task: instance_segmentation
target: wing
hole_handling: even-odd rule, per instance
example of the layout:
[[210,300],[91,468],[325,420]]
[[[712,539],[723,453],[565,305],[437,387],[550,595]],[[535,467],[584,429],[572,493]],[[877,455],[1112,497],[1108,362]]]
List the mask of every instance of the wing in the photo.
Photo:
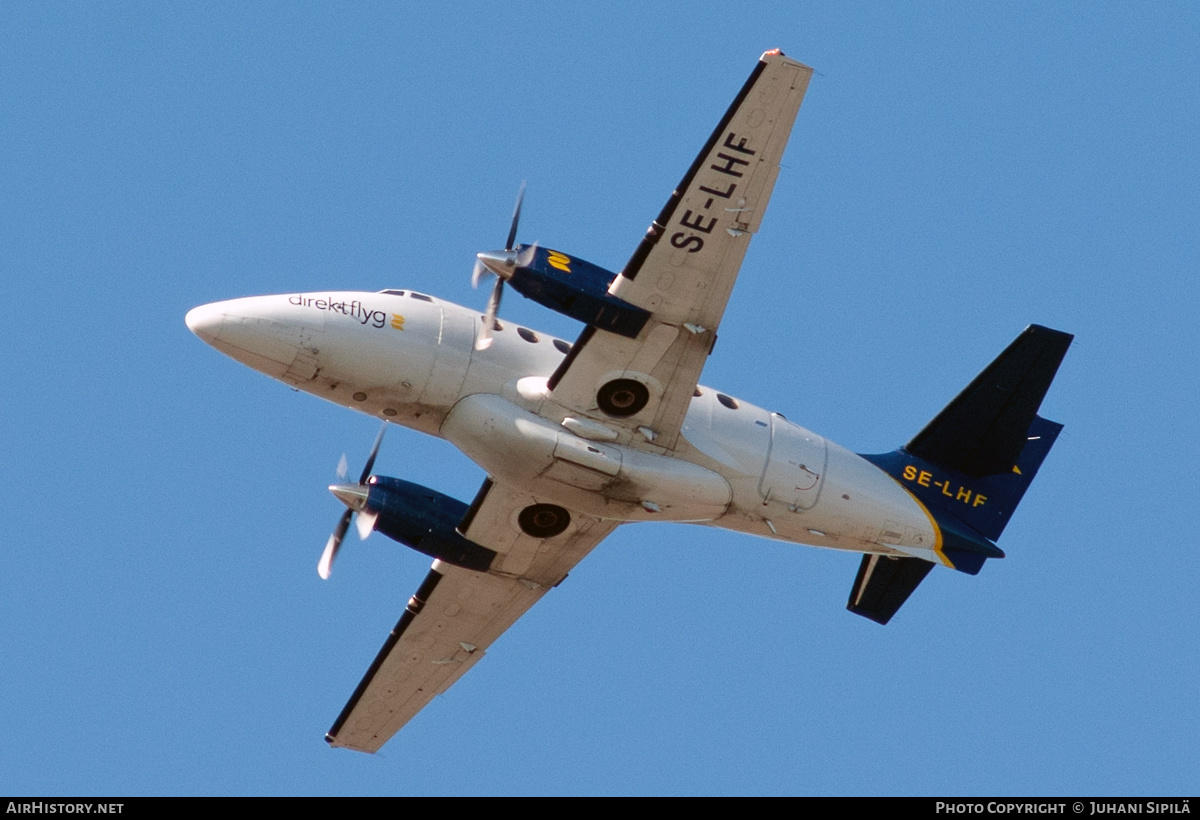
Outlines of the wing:
[[[459,528],[465,537],[498,553],[489,572],[479,572],[436,561],[325,739],[332,745],[374,753],[436,695],[443,693],[479,660],[494,641],[549,590],[564,579],[568,571],[617,526],[617,522],[600,520],[541,503],[537,498],[488,481],[483,486]],[[551,531],[566,523],[559,535],[534,537],[523,532],[521,519],[528,528]],[[531,508],[543,515],[533,524],[523,518]],[[566,522],[555,516],[566,513]]]
[[550,399],[566,411],[585,415],[619,429],[624,443],[654,442],[652,446],[673,449],[702,369],[716,339],[717,331],[752,234],[758,230],[779,170],[779,163],[813,70],[776,52],[766,52],[626,265],[608,292],[653,314],[634,340],[589,326],[549,381]]

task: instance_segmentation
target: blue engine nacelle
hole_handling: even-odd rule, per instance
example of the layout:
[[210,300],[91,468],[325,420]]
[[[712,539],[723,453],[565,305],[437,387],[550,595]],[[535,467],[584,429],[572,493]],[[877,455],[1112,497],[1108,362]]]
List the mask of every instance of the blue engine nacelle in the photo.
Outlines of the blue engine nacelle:
[[457,532],[456,528],[463,519],[468,505],[429,488],[393,477],[371,476],[367,483],[368,495],[365,505],[366,510],[377,514],[375,530],[417,551],[450,564],[478,571],[487,571],[497,553],[470,541]]
[[[650,312],[609,294],[608,290],[616,274],[578,258],[569,257],[559,251],[538,247],[528,265],[515,268],[507,283],[521,294],[551,309],[597,328],[631,338],[637,337],[650,316]],[[516,251],[518,257],[529,250],[529,246],[517,246]]]

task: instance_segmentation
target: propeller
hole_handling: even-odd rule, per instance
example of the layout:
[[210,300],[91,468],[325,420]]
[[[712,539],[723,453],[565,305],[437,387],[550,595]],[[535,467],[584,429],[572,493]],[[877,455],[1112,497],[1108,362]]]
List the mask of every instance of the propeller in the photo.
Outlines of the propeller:
[[318,565],[318,573],[322,579],[328,579],[331,573],[332,565],[351,522],[357,512],[356,528],[361,540],[365,539],[373,529],[377,519],[377,513],[365,509],[369,491],[366,484],[376,459],[387,425],[386,420],[376,437],[357,484],[346,484],[348,468],[344,453],[339,461],[337,472],[339,483],[329,486],[330,490],[347,508],[334,531],[327,542]]
[[476,350],[484,350],[491,346],[496,317],[501,303],[505,281],[511,277],[516,268],[527,266],[532,260],[537,249],[536,243],[524,248],[518,253],[516,249],[516,238],[526,183],[522,181],[516,202],[504,251],[490,251],[478,253],[471,277],[472,287],[478,287],[481,278],[486,272],[496,276],[497,280],[489,297],[483,320],[483,329],[475,345]]

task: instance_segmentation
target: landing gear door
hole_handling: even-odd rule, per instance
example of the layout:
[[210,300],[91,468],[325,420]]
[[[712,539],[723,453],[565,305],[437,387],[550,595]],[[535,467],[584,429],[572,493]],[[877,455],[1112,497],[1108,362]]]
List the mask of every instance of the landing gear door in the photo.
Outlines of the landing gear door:
[[827,453],[826,442],[822,437],[790,423],[774,412],[771,416],[771,442],[769,454],[759,489],[765,503],[781,504],[796,513],[816,505],[824,479]]

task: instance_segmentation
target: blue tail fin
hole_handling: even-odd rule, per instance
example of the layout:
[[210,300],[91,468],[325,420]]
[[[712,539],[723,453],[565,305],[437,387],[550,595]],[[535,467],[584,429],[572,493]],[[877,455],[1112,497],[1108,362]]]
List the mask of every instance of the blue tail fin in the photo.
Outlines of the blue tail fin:
[[[1031,325],[905,446],[891,453],[863,456],[906,487],[932,515],[941,533],[941,553],[955,569],[975,575],[988,557],[1003,557],[1003,552],[993,543],[1001,534],[1063,427],[1036,414],[1074,336],[1038,325]],[[928,573],[880,563],[877,556],[866,555],[851,595],[849,609],[884,624]],[[902,563],[921,559],[895,559]]]
[[949,516],[949,526],[966,524],[971,532],[991,541],[999,538],[1061,430],[1063,425],[1035,415],[1024,436],[1024,447],[1006,471],[982,476],[974,476],[915,456],[905,448],[886,454],[866,456],[872,462],[899,481],[921,501],[940,523]]
[[1063,426],[1036,415],[1073,338],[1071,334],[1032,324],[905,446],[897,451],[886,469],[931,508],[947,512],[988,539],[997,540]]
[[1026,437],[1044,397],[1073,338],[1071,334],[1032,324],[1024,331],[948,405],[902,449],[935,466],[976,477],[1006,473],[1016,464],[1026,445]]

